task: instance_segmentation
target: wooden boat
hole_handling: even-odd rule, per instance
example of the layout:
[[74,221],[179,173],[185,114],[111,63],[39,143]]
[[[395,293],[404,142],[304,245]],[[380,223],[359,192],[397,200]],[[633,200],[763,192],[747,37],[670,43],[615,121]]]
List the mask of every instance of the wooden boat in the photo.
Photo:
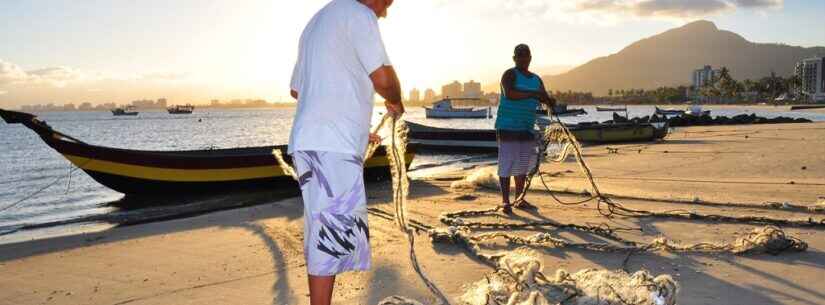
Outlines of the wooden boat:
[[819,104],[817,105],[801,105],[791,106],[790,110],[794,111],[795,110],[801,110],[814,109],[818,109],[825,108],[825,104]]
[[188,104],[186,105],[178,105],[172,106],[167,108],[168,113],[171,114],[191,114],[194,110],[195,106]]
[[[173,196],[219,192],[228,192],[256,188],[264,188],[296,194],[299,190],[295,181],[282,170],[273,155],[275,149],[282,151],[287,163],[291,163],[291,159],[286,153],[286,146],[273,146],[227,149],[182,151],[148,151],[121,149],[92,145],[54,130],[47,124],[31,114],[0,109],[0,115],[7,124],[22,124],[37,133],[44,142],[99,183],[116,191],[133,196]],[[373,157],[365,162],[365,177],[368,182],[383,179],[389,176],[389,161],[384,148],[380,148]],[[407,167],[414,156],[415,147],[411,145],[407,151]]]
[[603,107],[597,106],[596,109],[597,111],[602,112],[626,112],[628,108],[624,107]]
[[469,98],[467,99],[444,99],[435,103],[433,108],[425,107],[426,117],[429,118],[457,118],[470,119],[487,118],[491,117],[491,110],[489,107],[485,109],[465,108],[455,108],[451,105],[453,100],[479,100]]
[[[562,117],[577,116],[582,115],[586,115],[587,111],[581,108],[568,108],[568,105],[564,104],[558,104],[553,107],[552,113],[557,116]],[[536,111],[537,114],[543,115],[547,115],[547,110],[540,106]]]
[[135,110],[135,106],[128,106],[124,107],[119,107],[111,110],[112,114],[115,116],[135,116],[139,114],[139,112]]
[[605,143],[636,142],[650,141],[663,138],[667,133],[667,128],[662,125],[658,128],[653,123],[625,123],[603,124],[600,123],[588,124],[581,123],[570,129],[579,142],[600,144]]
[[[459,152],[493,152],[497,151],[496,131],[492,129],[458,129],[433,127],[410,122],[406,122],[410,129],[409,138],[419,149],[441,150]],[[571,125],[567,126],[579,142],[595,144],[627,142],[634,142],[651,141],[664,138],[667,134],[668,130],[666,121],[656,123],[620,123],[608,124],[596,123]]]
[[685,112],[686,115],[697,116],[709,116],[711,112],[710,110],[703,110],[701,105],[690,105]]
[[656,107],[655,108],[655,114],[660,115],[684,115],[686,111],[685,110],[675,109],[663,109]]

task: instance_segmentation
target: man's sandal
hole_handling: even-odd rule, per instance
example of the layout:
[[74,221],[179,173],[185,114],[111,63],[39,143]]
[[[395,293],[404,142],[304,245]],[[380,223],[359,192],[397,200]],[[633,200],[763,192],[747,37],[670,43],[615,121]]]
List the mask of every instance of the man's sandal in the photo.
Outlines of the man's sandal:
[[504,213],[508,215],[509,215],[513,214],[512,205],[508,203],[504,203],[501,207],[499,207],[502,211]]
[[515,207],[519,209],[526,210],[538,210],[538,209],[535,205],[531,204],[525,200],[522,200],[514,204]]

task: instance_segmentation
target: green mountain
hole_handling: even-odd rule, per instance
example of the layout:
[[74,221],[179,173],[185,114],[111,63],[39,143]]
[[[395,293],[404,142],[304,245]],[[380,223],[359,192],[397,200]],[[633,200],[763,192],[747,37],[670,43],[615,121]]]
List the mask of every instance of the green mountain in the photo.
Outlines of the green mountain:
[[769,43],[754,43],[733,32],[720,30],[711,21],[697,21],[636,42],[617,53],[596,59],[562,74],[542,77],[552,90],[590,91],[597,95],[606,95],[609,89],[651,89],[661,86],[691,85],[691,72],[708,64],[716,68],[727,66],[735,79],[756,79],[771,75],[772,71],[781,76],[788,76],[793,74],[797,62],[802,59],[817,56],[825,56],[825,47],[813,47],[809,48]]

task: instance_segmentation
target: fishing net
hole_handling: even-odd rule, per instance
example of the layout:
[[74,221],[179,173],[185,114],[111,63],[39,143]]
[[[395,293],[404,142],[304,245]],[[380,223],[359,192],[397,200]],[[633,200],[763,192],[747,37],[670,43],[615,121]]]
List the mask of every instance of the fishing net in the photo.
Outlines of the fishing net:
[[603,252],[613,252],[634,253],[654,251],[706,253],[727,253],[739,255],[765,253],[776,255],[787,251],[798,252],[804,251],[809,247],[807,243],[795,237],[787,236],[784,231],[776,227],[770,226],[755,229],[729,243],[712,243],[706,242],[691,244],[683,244],[664,237],[659,237],[648,243],[620,241],[619,243],[571,242],[554,236],[548,233],[539,233],[525,237],[503,232],[489,232],[473,234],[469,227],[452,227],[432,229],[428,232],[432,241],[436,243],[450,243],[460,245],[479,258],[491,262],[496,261],[496,256],[483,253],[480,246],[486,243],[492,243],[498,240],[504,240],[510,245],[540,248],[567,248]]
[[472,173],[461,180],[453,182],[450,187],[454,191],[471,191],[481,189],[500,190],[500,185],[499,178],[496,169],[492,167],[484,167],[472,172]]
[[[383,141],[390,163],[393,188],[393,214],[374,208],[369,209],[371,215],[394,220],[409,242],[409,257],[414,269],[440,304],[450,304],[447,298],[421,270],[414,250],[415,230],[427,230],[432,242],[460,245],[474,256],[495,269],[483,279],[471,285],[459,299],[463,304],[496,305],[502,304],[515,305],[567,304],[591,305],[622,304],[639,304],[668,305],[675,304],[680,285],[668,275],[653,276],[645,271],[629,272],[588,269],[571,274],[559,269],[553,278],[545,277],[541,260],[530,248],[569,248],[592,251],[627,253],[626,264],[631,254],[652,251],[747,254],[764,253],[777,254],[788,251],[803,251],[808,248],[806,243],[773,226],[759,228],[728,243],[709,243],[683,244],[661,236],[648,243],[625,240],[615,233],[624,230],[642,230],[633,228],[614,228],[606,224],[586,225],[541,221],[513,223],[472,221],[468,218],[498,214],[498,208],[477,211],[467,210],[444,214],[440,219],[447,227],[435,228],[408,218],[406,205],[410,187],[406,172],[405,158],[408,130],[403,122],[385,116],[375,130],[391,130],[391,135]],[[574,202],[563,202],[550,193],[557,202],[568,206],[596,200],[598,212],[607,217],[615,215],[631,217],[665,217],[749,223],[807,226],[825,225],[825,221],[776,219],[767,217],[708,215],[685,211],[653,212],[626,208],[602,194],[582,156],[581,146],[566,126],[558,122],[547,127],[541,137],[537,165],[530,173],[524,193],[518,195],[522,200],[534,176],[538,175],[546,188],[545,173],[540,173],[538,165],[545,161],[564,162],[572,155],[590,183],[592,196],[582,201]],[[474,234],[471,229],[518,229],[544,227],[577,230],[604,237],[615,243],[571,242],[544,232],[525,237],[499,231]],[[466,178],[451,185],[454,190],[485,188],[498,189],[498,178],[491,167],[477,171]],[[503,240],[519,249],[496,253],[484,253],[481,245]],[[423,303],[399,296],[392,296],[378,303],[384,305],[418,305]],[[365,161],[376,151],[377,145],[371,144],[366,151]],[[282,167],[290,167],[275,153]]]
[[526,249],[516,249],[500,257],[496,271],[489,274],[483,279],[472,284],[460,298],[461,302],[470,305],[495,305],[499,304],[528,305],[570,304],[589,305],[630,304],[675,305],[679,288],[679,284],[666,274],[654,277],[644,270],[631,274],[618,271],[587,269],[571,274],[561,269],[557,270],[554,277],[547,277],[543,272],[544,266],[536,253]]

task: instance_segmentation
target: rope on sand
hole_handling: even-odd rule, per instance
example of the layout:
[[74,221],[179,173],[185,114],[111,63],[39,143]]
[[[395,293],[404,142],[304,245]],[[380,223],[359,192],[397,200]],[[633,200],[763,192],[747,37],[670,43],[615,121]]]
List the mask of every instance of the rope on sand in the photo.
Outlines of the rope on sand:
[[[602,193],[597,184],[588,165],[584,160],[580,143],[565,125],[557,118],[554,122],[545,129],[539,149],[538,159],[535,166],[528,175],[527,181],[524,190],[518,197],[517,202],[524,198],[535,175],[538,174],[543,185],[554,200],[563,205],[577,205],[596,200],[597,202],[596,208],[601,215],[609,218],[615,215],[627,217],[652,217],[711,221],[735,223],[764,224],[784,226],[825,228],[825,219],[787,219],[753,216],[731,216],[711,214],[704,214],[682,210],[675,210],[659,212],[632,209],[625,207]],[[580,168],[589,182],[593,195],[586,199],[574,202],[566,202],[558,198],[551,190],[545,179],[546,174],[538,171],[542,162],[546,160],[545,156],[546,150],[550,143],[556,143],[561,146],[561,150],[551,162],[562,162],[572,153],[575,157]]]
[[527,237],[518,236],[501,232],[494,232],[482,233],[473,235],[468,227],[460,227],[452,226],[447,228],[434,229],[429,231],[432,242],[441,243],[450,243],[463,246],[477,257],[490,263],[495,263],[499,257],[481,253],[480,245],[492,242],[497,239],[503,239],[512,245],[549,248],[568,248],[613,253],[617,252],[630,253],[657,251],[703,253],[726,253],[738,255],[764,253],[775,255],[788,251],[798,252],[805,251],[809,245],[798,238],[786,235],[784,231],[776,227],[768,226],[756,229],[730,243],[711,243],[707,242],[692,244],[682,244],[664,237],[658,238],[649,243],[626,243],[622,245],[604,243],[586,242],[574,243],[553,236],[547,233],[540,233]]

